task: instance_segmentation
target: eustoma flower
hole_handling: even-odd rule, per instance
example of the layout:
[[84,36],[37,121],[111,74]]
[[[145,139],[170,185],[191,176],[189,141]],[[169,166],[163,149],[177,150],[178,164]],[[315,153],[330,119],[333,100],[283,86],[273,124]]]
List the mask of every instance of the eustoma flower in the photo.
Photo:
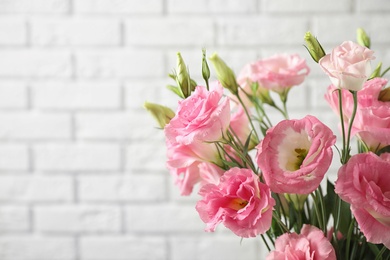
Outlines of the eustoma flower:
[[176,182],[180,187],[182,196],[190,194],[194,185],[202,179],[199,170],[199,164],[203,162],[210,163],[218,163],[220,159],[218,151],[216,147],[212,142],[221,140],[229,125],[230,121],[230,107],[229,100],[223,97],[223,88],[217,85],[212,91],[207,91],[205,87],[198,86],[193,94],[187,98],[179,102],[178,110],[176,114],[165,127],[165,131],[167,151],[167,164],[170,171],[176,178]]
[[[357,133],[360,139],[365,142],[368,147],[373,151],[382,147],[390,144],[390,117],[389,113],[390,109],[390,102],[385,100],[380,100],[381,91],[383,90],[387,83],[387,79],[381,78],[375,78],[366,82],[365,81],[363,88],[357,92],[358,102],[358,106],[355,119],[353,123],[352,132],[353,135]],[[345,124],[347,125],[351,117],[353,106],[353,100],[352,95],[347,89],[342,89],[343,119]],[[339,113],[339,97],[335,86],[331,84],[328,88],[325,98],[336,113]]]
[[338,178],[335,185],[335,191],[343,200],[351,204],[351,209],[359,225],[359,227],[365,236],[368,242],[375,243],[382,243],[388,248],[390,248],[390,177],[389,173],[390,165],[390,154],[384,154],[380,157],[372,153],[362,153],[351,157],[347,164],[341,167],[338,173]]
[[202,187],[199,194],[204,198],[197,203],[196,208],[202,220],[207,224],[205,231],[214,231],[217,225],[222,222],[225,226],[233,231],[237,235],[243,237],[255,237],[256,235],[265,233],[271,227],[272,213],[273,207],[275,203],[268,186],[260,182],[258,176],[248,169],[232,168],[222,176],[218,185],[212,184],[208,184]]
[[324,234],[321,230],[314,226],[307,225],[303,225],[300,234],[292,233],[286,233],[277,238],[275,242],[275,250],[273,251],[267,256],[266,260],[283,260],[292,259],[319,260],[336,260],[336,256],[335,251],[331,244],[324,235]]
[[339,46],[333,49],[331,53],[326,55],[319,60],[319,63],[321,67],[329,77],[331,81],[336,88],[347,89],[357,91],[361,89],[363,85],[370,75],[371,69],[370,61],[375,58],[373,56],[373,51],[350,41],[346,41]]
[[329,167],[332,160],[332,146],[335,142],[336,138],[330,129],[316,118],[310,115],[300,120],[285,120],[268,130],[266,135],[262,142],[258,145],[257,161],[266,182],[274,193],[283,193],[308,194],[315,190],[319,185]]
[[283,93],[287,89],[300,84],[304,81],[305,77],[309,74],[310,70],[306,63],[305,59],[301,58],[296,54],[289,55],[287,54],[278,54],[271,57],[259,60],[251,64],[246,65],[240,74],[238,78],[239,83],[243,85],[248,92],[250,84],[245,82],[253,83],[257,82],[260,86],[279,93]]

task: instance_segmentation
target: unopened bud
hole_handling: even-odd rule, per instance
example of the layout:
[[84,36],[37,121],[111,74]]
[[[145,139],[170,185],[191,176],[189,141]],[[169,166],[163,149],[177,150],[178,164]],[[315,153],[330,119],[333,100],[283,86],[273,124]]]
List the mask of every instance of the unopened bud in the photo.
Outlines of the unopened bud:
[[357,41],[360,45],[365,47],[370,48],[370,38],[362,28],[358,28],[357,31]]
[[305,202],[308,196],[307,194],[293,194],[285,193],[285,197],[288,202],[292,202],[294,206],[295,209],[299,211],[303,209],[304,205]]
[[206,57],[206,51],[204,48],[202,51],[203,56],[202,59],[202,75],[204,80],[207,81],[209,80],[210,76],[210,72]]
[[216,71],[218,80],[219,80],[223,87],[226,88],[235,95],[239,94],[238,93],[238,84],[236,80],[236,78],[232,69],[226,65],[226,63],[215,53],[209,58],[213,65]]
[[381,73],[382,62],[380,62],[377,66],[376,68],[372,73],[369,78],[370,79],[372,79],[376,77],[380,77]]
[[176,81],[184,97],[185,98],[186,98],[191,95],[191,80],[185,63],[182,57],[180,52],[178,52],[177,55],[177,62],[176,77]]
[[166,124],[168,124],[170,121],[175,115],[175,113],[169,108],[158,104],[146,102],[144,104],[144,108],[153,116],[161,128],[164,128]]
[[321,58],[326,55],[326,54],[323,48],[319,42],[316,37],[313,36],[310,32],[306,32],[304,39],[307,45],[306,48],[310,54],[314,61],[318,63]]

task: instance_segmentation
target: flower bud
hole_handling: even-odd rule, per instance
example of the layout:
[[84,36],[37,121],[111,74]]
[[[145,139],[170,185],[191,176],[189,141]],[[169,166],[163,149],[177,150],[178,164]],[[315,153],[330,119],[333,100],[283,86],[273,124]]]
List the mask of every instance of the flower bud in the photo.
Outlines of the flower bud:
[[305,202],[308,196],[307,194],[294,194],[284,193],[285,197],[288,202],[292,202],[294,206],[295,209],[299,211],[303,209],[304,205]]
[[326,54],[323,48],[319,42],[310,32],[306,32],[304,39],[307,45],[306,48],[310,54],[314,61],[318,63],[318,62],[322,57],[326,55]]
[[185,63],[182,57],[180,52],[177,53],[177,58],[176,81],[184,97],[185,98],[186,98],[191,95],[191,80]]
[[213,65],[216,71],[218,80],[219,80],[223,87],[226,88],[235,95],[239,94],[238,93],[238,84],[236,80],[236,78],[232,69],[228,67],[224,61],[215,53],[209,58]]
[[175,113],[169,108],[158,104],[146,102],[144,103],[144,107],[148,112],[152,113],[151,114],[155,119],[161,128],[164,128],[166,124],[168,124],[170,121],[175,115]]
[[204,48],[202,51],[203,56],[202,61],[202,75],[204,80],[207,81],[209,80],[210,76],[210,72],[208,64],[206,58],[206,51]]
[[380,77],[381,73],[382,62],[380,62],[377,66],[376,68],[371,74],[369,78],[370,79],[372,79],[376,77]]
[[370,48],[370,39],[366,33],[362,28],[358,28],[357,31],[357,41],[360,45],[365,47]]

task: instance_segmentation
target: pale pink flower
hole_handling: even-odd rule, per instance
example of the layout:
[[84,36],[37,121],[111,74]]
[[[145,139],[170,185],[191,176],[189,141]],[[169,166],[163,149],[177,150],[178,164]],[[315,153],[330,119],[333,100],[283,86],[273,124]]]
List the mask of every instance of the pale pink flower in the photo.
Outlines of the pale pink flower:
[[199,173],[201,180],[201,186],[208,184],[213,184],[218,185],[220,181],[220,177],[224,174],[225,171],[223,169],[216,165],[211,163],[202,163],[200,164],[199,165]]
[[328,239],[324,235],[324,234],[321,230],[314,226],[304,224],[302,228],[300,234],[292,233],[286,233],[278,237],[275,242],[275,250],[270,252],[266,259],[267,260],[313,260],[337,260],[336,256],[335,251]]
[[213,90],[207,91],[205,87],[198,86],[192,95],[186,99],[179,102],[177,113],[165,127],[165,133],[166,137],[170,143],[178,143],[186,145],[191,143],[195,140],[206,142],[219,141],[228,128],[230,121],[230,107],[228,98],[223,98],[223,87],[217,87]]
[[259,86],[276,92],[283,93],[285,90],[302,83],[307,75],[309,74],[310,70],[306,63],[305,59],[296,54],[278,54],[268,58],[262,59],[250,64],[246,65],[238,77],[238,82],[246,91],[250,92],[250,85],[255,82],[259,83]]
[[382,158],[372,153],[363,153],[352,156],[348,162],[339,169],[338,178],[335,184],[335,192],[345,201],[351,204],[351,210],[368,242],[377,244],[382,243],[388,248],[390,248],[390,173],[389,175],[390,163],[388,155]]
[[206,231],[214,231],[218,224],[222,223],[240,237],[254,237],[259,234],[263,234],[270,228],[272,219],[272,212],[275,202],[267,185],[261,183],[258,177],[250,169],[232,168],[221,177],[219,185],[209,184],[202,187],[199,194],[204,198],[197,203],[196,208],[202,221],[206,223]]
[[308,194],[315,190],[319,185],[329,167],[332,160],[332,146],[335,142],[336,138],[328,127],[313,116],[309,115],[300,120],[284,120],[268,130],[266,136],[258,146],[257,161],[266,182],[274,193],[285,193]]
[[[352,129],[352,136],[362,131],[381,133],[384,135],[390,135],[390,102],[384,102],[379,100],[379,95],[381,91],[387,84],[387,79],[381,78],[375,78],[365,82],[363,88],[357,92],[358,102],[358,106]],[[351,93],[346,89],[341,89],[342,94],[343,116],[345,127],[347,127],[352,115],[353,105],[353,98]],[[339,115],[339,99],[336,86],[330,85],[326,94],[325,98],[328,102],[335,113]],[[377,138],[381,136],[377,135]]]
[[370,61],[374,59],[373,52],[369,49],[360,45],[350,41],[346,41],[332,50],[331,54],[327,54],[319,60],[319,64],[324,71],[329,77],[333,85],[337,88],[346,89],[356,91],[362,89],[364,83],[370,75],[371,69]]

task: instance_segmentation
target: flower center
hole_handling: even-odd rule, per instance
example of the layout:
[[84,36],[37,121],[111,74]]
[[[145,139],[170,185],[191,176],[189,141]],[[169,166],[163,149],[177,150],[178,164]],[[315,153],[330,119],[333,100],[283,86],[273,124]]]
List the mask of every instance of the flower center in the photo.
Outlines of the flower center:
[[234,199],[229,203],[228,207],[232,209],[237,210],[237,211],[244,208],[248,203],[249,202],[240,198],[236,198]]
[[290,128],[285,130],[285,137],[278,147],[278,159],[280,168],[286,171],[294,171],[299,170],[308,153],[310,149],[311,144],[310,139],[308,135],[305,131],[297,132]]

